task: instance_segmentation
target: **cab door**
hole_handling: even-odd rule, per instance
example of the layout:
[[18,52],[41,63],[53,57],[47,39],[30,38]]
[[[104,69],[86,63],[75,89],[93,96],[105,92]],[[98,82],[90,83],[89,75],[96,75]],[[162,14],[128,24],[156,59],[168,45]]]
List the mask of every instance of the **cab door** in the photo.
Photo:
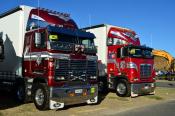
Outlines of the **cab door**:
[[32,62],[31,64],[32,60],[31,55],[31,50],[32,46],[31,46],[33,35],[32,33],[27,33],[25,36],[24,42],[23,55],[23,64],[22,62],[23,76],[26,77],[31,77],[32,73]]
[[47,35],[45,31],[46,30],[39,30],[35,31],[32,35],[32,39],[30,40],[32,40],[30,44],[31,44],[31,65],[32,75],[35,77],[42,77],[44,76],[47,69],[46,70],[47,66],[47,61],[46,61],[48,57],[47,50],[46,41],[47,43]]

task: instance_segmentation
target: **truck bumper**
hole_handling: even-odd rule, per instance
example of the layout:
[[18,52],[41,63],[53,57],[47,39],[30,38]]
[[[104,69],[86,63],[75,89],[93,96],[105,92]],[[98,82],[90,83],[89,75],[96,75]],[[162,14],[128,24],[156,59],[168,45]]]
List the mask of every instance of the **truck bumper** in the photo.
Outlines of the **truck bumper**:
[[131,84],[131,97],[135,97],[139,95],[150,94],[154,94],[155,93],[155,89],[156,85],[155,83],[141,83],[139,84]]
[[58,109],[62,108],[66,105],[69,105],[83,103],[92,104],[97,103],[98,99],[98,87],[97,85],[89,86],[85,85],[87,86],[80,86],[64,87],[51,87],[50,90],[50,109]]

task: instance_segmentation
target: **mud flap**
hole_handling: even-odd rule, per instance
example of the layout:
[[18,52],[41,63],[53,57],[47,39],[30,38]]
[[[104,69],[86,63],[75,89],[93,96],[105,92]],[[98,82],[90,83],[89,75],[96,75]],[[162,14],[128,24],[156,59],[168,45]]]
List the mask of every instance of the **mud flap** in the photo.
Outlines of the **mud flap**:
[[57,102],[52,100],[50,100],[50,104],[49,107],[51,110],[64,108],[64,103]]
[[131,92],[131,98],[133,98],[138,96],[140,96],[132,91]]
[[154,91],[148,94],[153,95],[155,95],[156,91],[155,93],[155,89]]
[[91,99],[87,100],[87,104],[96,104],[98,101],[98,97],[97,96]]

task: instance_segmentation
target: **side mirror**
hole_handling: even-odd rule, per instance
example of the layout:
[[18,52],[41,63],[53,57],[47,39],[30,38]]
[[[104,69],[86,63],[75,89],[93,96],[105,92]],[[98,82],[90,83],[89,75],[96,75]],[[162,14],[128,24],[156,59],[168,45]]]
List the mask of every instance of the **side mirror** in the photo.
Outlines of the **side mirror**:
[[0,43],[0,56],[3,55],[4,51],[4,47],[3,43]]
[[123,47],[121,48],[120,57],[123,58],[125,57],[125,52],[124,54],[125,50],[124,52],[125,48]]
[[3,43],[3,32],[0,32],[0,43]]
[[121,48],[120,53],[120,58],[123,58],[123,48]]
[[107,41],[107,46],[112,45],[113,45],[113,38],[108,38]]
[[36,31],[35,36],[35,45],[36,47],[40,47],[41,45],[41,33],[37,33]]

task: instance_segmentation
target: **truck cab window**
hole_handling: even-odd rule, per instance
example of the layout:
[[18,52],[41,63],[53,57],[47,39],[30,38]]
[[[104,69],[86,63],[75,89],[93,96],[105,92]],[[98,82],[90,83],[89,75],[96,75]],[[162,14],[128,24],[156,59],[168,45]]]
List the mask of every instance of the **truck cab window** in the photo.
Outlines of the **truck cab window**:
[[27,31],[39,28],[48,26],[49,24],[47,22],[39,20],[33,19],[29,19],[27,24],[26,31]]
[[41,48],[46,48],[46,34],[47,33],[43,32],[41,34]]
[[82,44],[86,47],[84,48],[89,48],[94,46],[94,44],[93,39],[82,39],[81,44]]
[[121,45],[126,44],[128,43],[124,40],[122,40],[118,38],[114,38],[113,40],[113,42],[114,40],[113,45]]

